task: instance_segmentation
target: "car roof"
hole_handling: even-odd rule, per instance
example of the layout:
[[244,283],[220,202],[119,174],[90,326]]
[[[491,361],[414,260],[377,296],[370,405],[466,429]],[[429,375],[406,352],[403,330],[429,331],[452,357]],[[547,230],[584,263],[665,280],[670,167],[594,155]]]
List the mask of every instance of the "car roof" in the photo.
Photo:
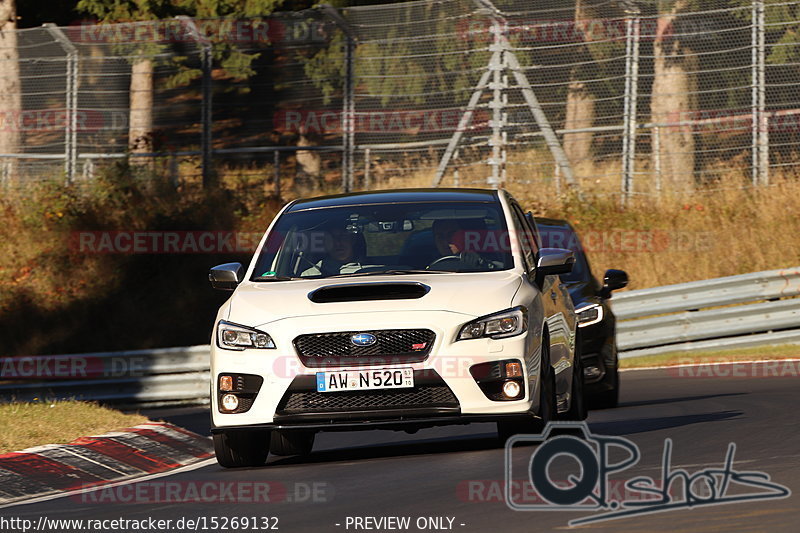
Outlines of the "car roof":
[[428,189],[402,189],[360,192],[297,200],[287,208],[287,213],[301,210],[360,205],[401,203],[436,202],[472,202],[493,203],[498,202],[498,191],[485,189],[447,189],[432,188]]
[[562,227],[563,228],[568,229],[574,232],[574,228],[572,226],[567,220],[543,217],[534,217],[537,225],[546,226]]

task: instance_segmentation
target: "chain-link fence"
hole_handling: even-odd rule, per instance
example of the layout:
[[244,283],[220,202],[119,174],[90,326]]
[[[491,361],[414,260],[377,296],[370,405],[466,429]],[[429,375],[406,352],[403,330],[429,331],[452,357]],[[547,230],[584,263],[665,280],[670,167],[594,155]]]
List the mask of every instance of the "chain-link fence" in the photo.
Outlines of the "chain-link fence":
[[177,184],[183,180],[262,182],[279,193],[289,187],[299,191],[421,186],[497,186],[514,184],[557,191],[568,187],[623,196],[690,192],[698,188],[738,188],[795,178],[800,160],[800,99],[795,80],[800,72],[800,1],[750,0],[615,0],[491,0],[421,0],[412,2],[340,9],[326,7],[250,20],[175,20],[116,25],[52,26],[18,31],[16,51],[3,50],[0,68],[17,62],[21,99],[16,110],[6,101],[0,143],[3,182],[23,184],[40,179],[90,180],[99,166],[114,158],[166,172]]

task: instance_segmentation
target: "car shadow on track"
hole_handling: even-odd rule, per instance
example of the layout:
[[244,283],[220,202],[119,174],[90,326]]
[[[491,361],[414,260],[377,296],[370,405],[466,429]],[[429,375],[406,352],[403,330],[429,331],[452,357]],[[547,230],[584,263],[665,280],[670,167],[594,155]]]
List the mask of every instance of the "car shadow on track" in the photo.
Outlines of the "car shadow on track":
[[[414,442],[405,441],[370,445],[321,450],[304,457],[278,457],[271,456],[268,462],[269,466],[286,466],[304,464],[346,462],[356,460],[388,458],[411,456],[445,454],[459,452],[502,450],[503,448],[495,435],[483,433],[472,435],[453,437],[446,437]],[[701,424],[736,419],[742,415],[742,411],[721,411],[717,412],[662,417],[636,418],[614,421],[590,422],[589,427],[594,434],[617,435],[627,435],[674,428],[694,424]]]
[[456,452],[483,451],[501,448],[496,435],[483,433],[468,436],[446,437],[423,441],[413,442],[408,441],[373,445],[322,450],[303,457],[286,457],[276,458],[271,455],[268,462],[269,466],[277,466],[316,463],[330,463],[369,459],[400,457],[408,456],[446,454]]
[[745,395],[748,393],[742,392],[736,392],[734,393],[729,393],[713,394],[689,396],[666,398],[662,398],[651,400],[647,400],[624,402],[620,402],[619,408],[630,407],[649,406],[682,402],[691,402],[709,399]]
[[635,418],[620,420],[589,423],[592,433],[610,435],[625,435],[648,432],[679,427],[688,425],[715,422],[736,419],[742,415],[743,411],[721,411],[717,412],[662,417],[642,418]]

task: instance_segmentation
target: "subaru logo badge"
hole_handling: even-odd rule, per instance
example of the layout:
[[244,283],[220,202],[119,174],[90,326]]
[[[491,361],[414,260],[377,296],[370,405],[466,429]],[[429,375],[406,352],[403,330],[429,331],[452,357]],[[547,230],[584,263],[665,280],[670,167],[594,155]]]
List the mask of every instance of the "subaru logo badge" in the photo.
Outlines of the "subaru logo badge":
[[373,335],[368,333],[357,333],[359,334],[352,335],[350,339],[352,343],[356,346],[369,346],[373,345],[377,342],[377,338]]

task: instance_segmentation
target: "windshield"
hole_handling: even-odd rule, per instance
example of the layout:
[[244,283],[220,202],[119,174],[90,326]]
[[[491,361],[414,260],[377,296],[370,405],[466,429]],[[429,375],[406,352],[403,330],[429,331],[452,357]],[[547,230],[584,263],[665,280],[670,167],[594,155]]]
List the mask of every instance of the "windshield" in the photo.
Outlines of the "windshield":
[[261,281],[365,275],[385,273],[400,274],[420,272],[485,272],[510,269],[514,266],[506,224],[499,203],[442,203],[365,205],[304,210],[283,214],[272,230],[257,260],[252,281]]

